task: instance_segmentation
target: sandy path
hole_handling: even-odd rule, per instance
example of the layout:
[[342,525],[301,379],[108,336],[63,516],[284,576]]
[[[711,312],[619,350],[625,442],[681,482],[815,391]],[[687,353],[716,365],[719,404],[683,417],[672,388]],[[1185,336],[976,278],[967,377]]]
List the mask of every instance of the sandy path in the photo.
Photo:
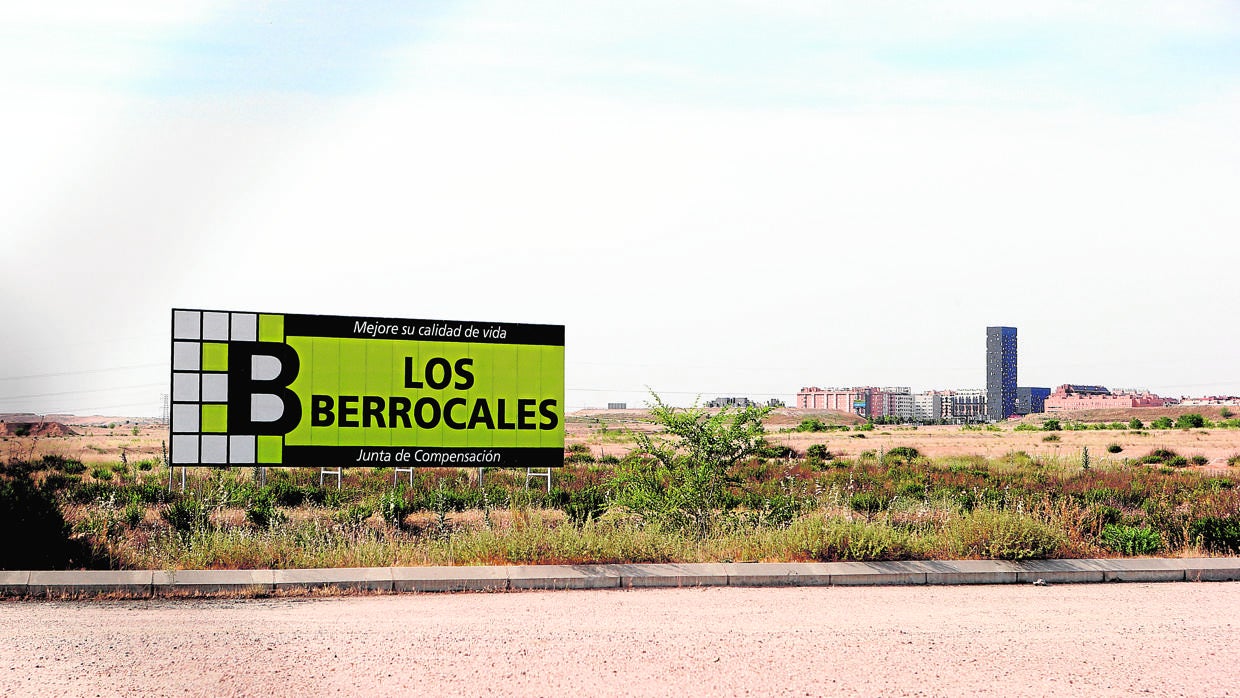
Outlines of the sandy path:
[[1240,696],[1240,583],[1096,585],[765,589],[723,588],[671,590],[380,596],[350,598],[69,603],[0,601],[0,695],[352,695],[1085,695]]

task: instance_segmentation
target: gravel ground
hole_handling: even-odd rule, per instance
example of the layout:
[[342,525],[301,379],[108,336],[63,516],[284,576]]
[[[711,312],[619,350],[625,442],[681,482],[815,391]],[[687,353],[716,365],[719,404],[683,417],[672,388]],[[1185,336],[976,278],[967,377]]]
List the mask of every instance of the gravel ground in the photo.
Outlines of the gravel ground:
[[1240,696],[1240,582],[1095,585],[750,589],[728,588],[611,591],[123,602],[0,601],[0,695],[438,695],[1073,695]]

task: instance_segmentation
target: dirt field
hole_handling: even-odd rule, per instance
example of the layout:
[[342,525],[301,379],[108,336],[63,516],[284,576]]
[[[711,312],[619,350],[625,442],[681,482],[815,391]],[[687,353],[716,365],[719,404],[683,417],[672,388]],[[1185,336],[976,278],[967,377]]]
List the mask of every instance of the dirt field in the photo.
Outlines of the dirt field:
[[[1000,424],[997,431],[967,431],[958,426],[876,426],[873,431],[802,433],[788,431],[806,417],[816,417],[828,424],[854,424],[862,421],[855,416],[832,412],[783,409],[773,412],[767,423],[771,443],[787,445],[802,453],[812,444],[823,443],[836,456],[855,457],[865,451],[885,451],[898,446],[911,446],[930,457],[979,455],[996,458],[1017,450],[1043,458],[1079,459],[1083,447],[1088,447],[1092,460],[1136,458],[1155,448],[1168,448],[1188,458],[1198,454],[1209,459],[1208,470],[1225,469],[1227,459],[1240,453],[1240,429],[1055,431],[1058,441],[1044,441],[1052,433],[1037,431],[1014,431],[1015,422]],[[75,436],[0,437],[0,457],[11,459],[52,454],[77,459],[84,463],[119,462],[123,450],[130,462],[159,458],[168,435],[167,428],[147,423],[126,423],[123,418],[94,417],[68,424]],[[566,443],[588,445],[596,455],[622,455],[632,448],[632,432],[654,430],[645,410],[573,412],[566,422]],[[1218,408],[1153,408],[1145,410],[1113,410],[1058,415],[1062,421],[1091,418],[1095,421],[1126,421],[1135,415],[1147,422],[1160,416],[1196,411],[1218,420]],[[1123,449],[1114,455],[1106,451],[1112,443]],[[1044,414],[1024,421],[1040,424]]]
[[[1198,455],[1208,458],[1207,470],[1225,469],[1228,458],[1240,454],[1240,429],[1099,430],[1046,432],[1013,430],[1019,421],[996,425],[997,430],[966,430],[954,425],[926,426],[877,426],[871,431],[800,433],[789,431],[807,417],[818,418],[828,424],[853,424],[863,421],[854,416],[831,412],[785,409],[775,411],[767,422],[769,442],[789,446],[803,454],[811,444],[822,443],[836,456],[855,457],[866,451],[885,451],[898,446],[910,446],[929,457],[980,455],[995,458],[1018,450],[1035,457],[1078,461],[1083,448],[1088,447],[1092,461],[1134,459],[1156,448],[1170,449],[1187,458]],[[568,423],[567,442],[589,445],[596,454],[623,455],[631,446],[631,439],[622,438],[626,431],[651,430],[644,410],[629,410],[621,412],[582,412]],[[1135,416],[1147,423],[1162,416],[1173,417],[1194,411],[1217,421],[1219,408],[1152,408],[1148,409],[1094,411],[1053,415],[1063,422],[1074,420],[1098,422],[1126,422]],[[1038,425],[1051,414],[1026,417],[1023,422]],[[1114,443],[1123,450],[1113,454],[1106,449]]]
[[1240,582],[1025,586],[755,589],[740,588],[357,597],[353,598],[65,603],[0,601],[0,695],[722,695],[789,696],[797,695],[1222,696],[1240,694],[1240,647],[1235,609],[1240,606]]

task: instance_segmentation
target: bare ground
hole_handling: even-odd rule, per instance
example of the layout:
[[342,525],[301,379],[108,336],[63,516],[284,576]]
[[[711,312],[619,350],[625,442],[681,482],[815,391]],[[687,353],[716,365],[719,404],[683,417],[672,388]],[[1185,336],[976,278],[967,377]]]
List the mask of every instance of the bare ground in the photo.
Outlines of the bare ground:
[[346,597],[342,598],[123,602],[0,602],[0,695],[212,695],[964,695],[1215,696],[1240,695],[1240,623],[1233,612],[1240,604],[1240,582],[1107,585],[753,589],[735,588]]

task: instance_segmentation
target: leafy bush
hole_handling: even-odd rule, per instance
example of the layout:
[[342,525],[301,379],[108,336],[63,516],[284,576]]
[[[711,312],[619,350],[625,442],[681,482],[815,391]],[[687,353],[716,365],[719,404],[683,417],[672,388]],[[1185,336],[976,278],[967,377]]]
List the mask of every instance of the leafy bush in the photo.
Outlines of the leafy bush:
[[746,407],[736,411],[726,408],[714,414],[696,406],[684,409],[668,406],[655,394],[651,417],[665,430],[657,437],[643,431],[636,435],[637,449],[613,474],[610,485],[615,494],[615,504],[676,529],[703,536],[713,529],[721,514],[735,505],[728,492],[729,485],[736,484],[727,471],[736,463],[764,446],[762,419],[770,412],[770,408]]
[[203,501],[194,497],[184,497],[165,506],[161,512],[161,516],[170,527],[179,534],[186,535],[205,530],[209,528],[209,513]]
[[131,501],[125,506],[122,517],[125,522],[131,529],[141,524],[145,516],[145,508],[138,501]]
[[805,418],[793,430],[797,432],[809,432],[813,433],[827,431],[828,427],[821,419],[815,418]]
[[1154,529],[1147,527],[1140,527],[1115,524],[1108,524],[1102,529],[1100,540],[1103,547],[1127,556],[1153,555],[1163,548],[1163,542],[1161,535]]
[[1022,423],[1015,426],[1013,430],[1021,432],[1028,431],[1039,431],[1042,429],[1030,423]]
[[1059,431],[1062,427],[1060,422],[1058,419],[1050,418],[1052,419],[1047,419],[1043,422],[1042,429],[1046,431]]
[[107,482],[111,481],[113,477],[113,473],[109,468],[103,467],[96,467],[91,472],[91,476],[95,479],[102,482]]
[[789,542],[792,557],[821,561],[856,560],[860,561],[908,559],[916,554],[909,534],[882,523],[865,523],[810,515],[794,520],[787,530],[786,536]]
[[1128,428],[1134,430],[1138,430],[1144,428],[1143,422],[1135,417],[1130,420],[1128,424]]
[[1174,426],[1174,422],[1168,417],[1164,416],[1165,417],[1160,417],[1151,422],[1150,427],[1154,429],[1169,429]]
[[277,509],[275,503],[275,497],[271,490],[265,488],[251,500],[246,509],[246,520],[257,528],[269,528],[287,520],[287,516]]
[[966,557],[979,557],[987,559],[1021,560],[1046,558],[1056,553],[1066,540],[1063,533],[1036,519],[1022,514],[985,508],[977,508],[955,520],[948,527],[947,535],[954,545],[956,554]]
[[1055,434],[1051,434],[1043,437],[1042,442],[1058,442],[1061,440],[1059,435]]
[[884,462],[910,462],[920,457],[920,453],[916,448],[909,446],[900,446],[889,449],[884,455]]
[[1172,461],[1179,460],[1185,465],[1188,461],[1181,457],[1173,450],[1161,448],[1157,448],[1137,460],[1137,463],[1144,464],[1160,464],[1173,465]]
[[868,517],[873,515],[886,508],[888,504],[888,500],[875,493],[866,491],[854,494],[849,499],[849,505],[852,510],[865,514]]
[[1206,456],[1198,454],[1199,455],[1194,455],[1189,458],[1189,462],[1194,465],[1201,466],[1207,465],[1209,461]]
[[1197,428],[1201,428],[1205,426],[1205,419],[1201,414],[1193,413],[1186,413],[1177,418],[1175,424],[1176,428],[1186,429]]
[[1190,540],[1196,542],[1203,547],[1216,552],[1235,554],[1240,553],[1240,514],[1234,514],[1227,517],[1204,517],[1193,522],[1189,529]]
[[1220,411],[1220,417],[1223,419],[1228,419],[1234,416],[1235,413],[1228,408],[1224,406]]
[[809,458],[824,461],[829,460],[833,457],[825,444],[812,444],[807,449],[806,454]]
[[874,431],[874,424],[870,422],[859,424],[854,427],[855,431]]
[[1107,452],[1114,454],[1122,452],[1123,448],[1117,443],[1112,443],[1107,446]]
[[332,520],[337,523],[347,526],[358,527],[367,519],[371,517],[375,511],[373,507],[362,503],[356,503],[336,512],[332,516]]
[[70,539],[70,530],[51,491],[34,485],[27,476],[10,479],[0,479],[0,531],[4,531],[7,539],[0,547],[0,569],[36,570],[61,568],[73,563],[77,555],[76,547]]
[[401,485],[391,490],[385,491],[379,499],[378,510],[381,516],[387,523],[397,526],[402,525],[406,516],[411,513],[414,509],[407,496],[405,486]]

